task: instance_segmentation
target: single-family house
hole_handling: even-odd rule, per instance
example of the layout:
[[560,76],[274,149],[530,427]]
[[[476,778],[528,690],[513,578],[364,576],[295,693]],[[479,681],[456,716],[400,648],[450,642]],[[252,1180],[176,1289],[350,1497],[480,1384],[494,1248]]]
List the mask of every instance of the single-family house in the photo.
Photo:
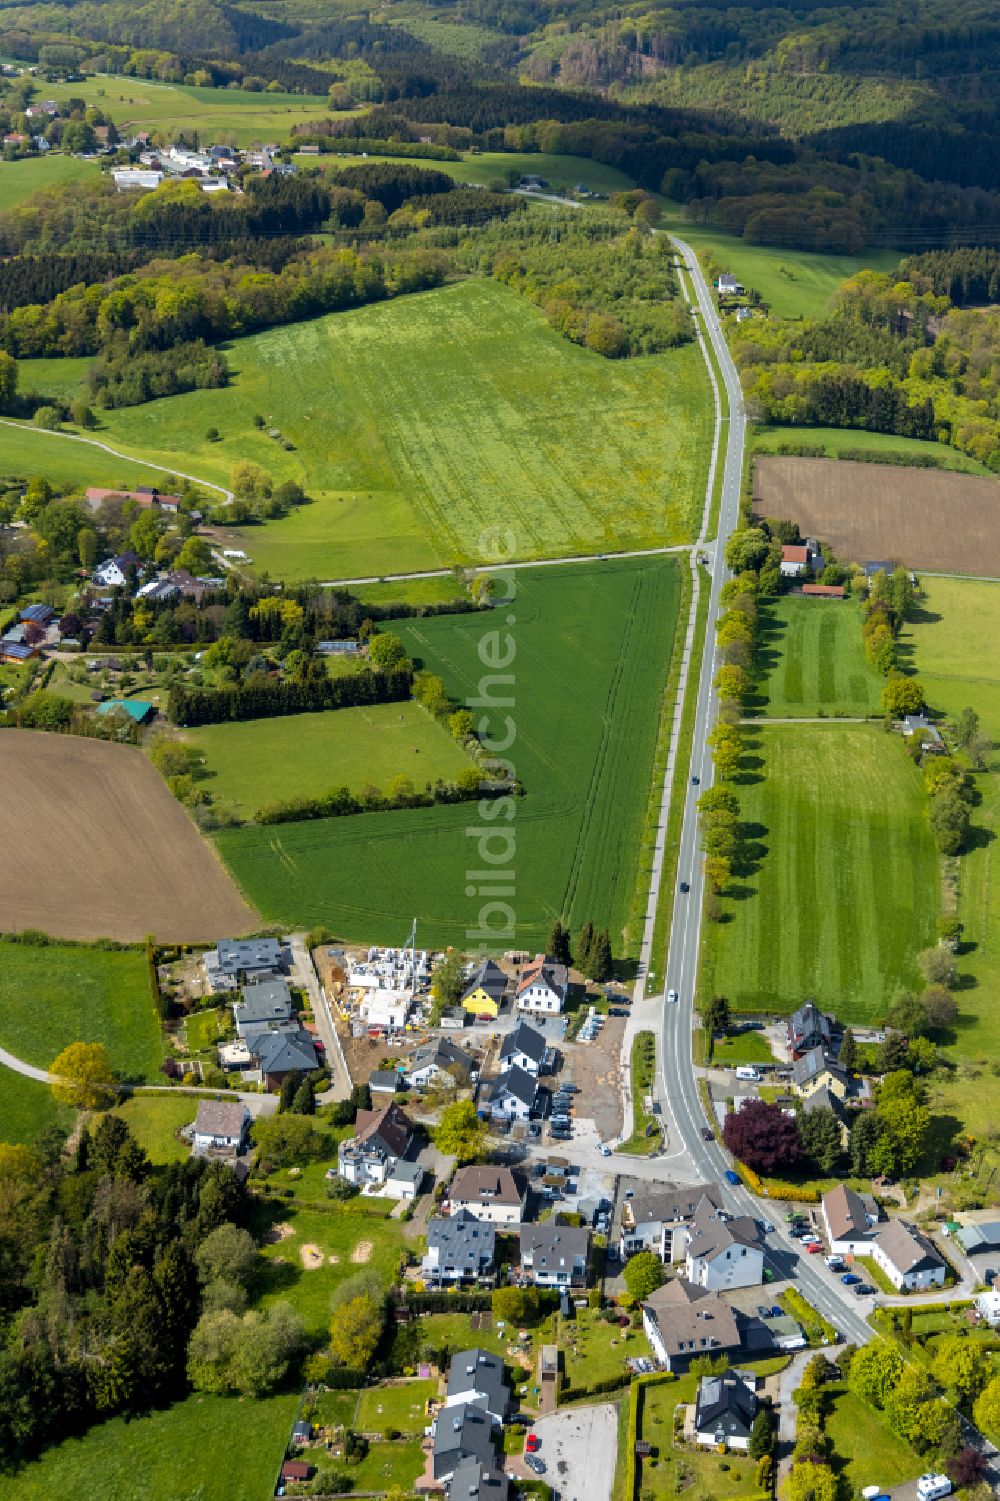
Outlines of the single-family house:
[[53,607],[44,603],[34,603],[26,606],[18,613],[18,620],[23,623],[35,625],[46,631],[55,621],[56,613]]
[[689,1228],[685,1262],[687,1280],[710,1291],[758,1286],[763,1282],[764,1250],[756,1221],[750,1216],[730,1216],[714,1207],[708,1199],[702,1199]]
[[341,1175],[349,1182],[358,1186],[383,1185],[398,1160],[405,1157],[413,1137],[413,1126],[398,1104],[390,1103],[377,1110],[357,1111],[354,1136],[341,1143],[338,1150],[338,1162]]
[[565,1003],[568,989],[568,974],[566,966],[538,954],[535,959],[524,967],[516,991],[516,1002],[518,1009],[539,1013],[560,1013]]
[[891,577],[894,571],[894,565],[891,561],[885,560],[867,560],[863,566],[866,580],[870,581],[879,573],[885,574],[887,578]]
[[632,1186],[625,1187],[621,1213],[621,1232],[619,1250],[623,1261],[640,1251],[649,1250],[655,1252],[665,1264],[682,1261],[686,1255],[688,1231],[700,1203],[704,1201],[713,1209],[722,1209],[722,1199],[718,1185],[704,1184],[678,1187],[673,1185],[649,1184],[635,1181]]
[[257,1029],[265,1029],[276,1024],[289,1023],[292,1018],[293,1008],[291,992],[287,982],[282,976],[272,979],[258,979],[244,987],[241,1000],[233,1002],[233,1015],[237,1035],[242,1037]]
[[795,577],[807,572],[809,568],[809,552],[806,544],[784,544],[781,549],[780,572],[783,577]]
[[547,1222],[540,1224],[521,1225],[520,1233],[520,1274],[537,1287],[571,1288],[586,1286],[590,1240],[589,1231],[584,1227],[566,1226]]
[[247,1107],[239,1101],[202,1100],[199,1105],[194,1125],[193,1150],[195,1155],[217,1155],[235,1158],[245,1150],[251,1118]]
[[920,1290],[943,1285],[948,1270],[946,1262],[928,1237],[911,1225],[897,1219],[891,1221],[877,1232],[873,1240],[870,1254],[896,1288],[902,1291]]
[[977,1295],[975,1303],[976,1310],[984,1321],[994,1328],[1000,1327],[1000,1291],[995,1288],[991,1288]]
[[268,1089],[279,1089],[287,1075],[293,1073],[311,1073],[317,1066],[316,1046],[312,1034],[298,1026],[275,1028],[259,1034],[251,1045],[254,1061],[260,1071],[262,1081]]
[[215,949],[207,952],[203,960],[203,966],[210,989],[214,992],[235,989],[247,981],[278,977],[285,969],[285,956],[280,942],[272,938],[240,940],[220,940]]
[[398,1159],[389,1170],[382,1189],[382,1195],[395,1198],[405,1203],[412,1203],[421,1191],[426,1173],[424,1166],[418,1160]]
[[396,1096],[402,1090],[402,1078],[396,1070],[378,1069],[372,1071],[368,1079],[369,1089],[372,1099],[378,1098],[383,1102]]
[[442,1407],[437,1413],[433,1426],[432,1471],[435,1480],[446,1483],[450,1480],[461,1463],[472,1460],[482,1467],[493,1467],[496,1459],[496,1444],[493,1421],[488,1411],[474,1400],[465,1400],[459,1405]]
[[943,746],[942,736],[936,726],[923,714],[905,716],[903,720],[903,735],[908,738],[916,739],[922,748]]
[[108,559],[96,565],[92,572],[92,579],[98,586],[112,588],[125,586],[128,580],[129,571],[141,572],[142,560],[133,553],[124,553]]
[[862,1195],[842,1184],[822,1195],[820,1213],[831,1252],[844,1255],[869,1254],[874,1230],[878,1224],[881,1211],[872,1197]]
[[486,1103],[493,1118],[509,1122],[523,1122],[529,1119],[538,1094],[538,1084],[536,1079],[522,1068],[516,1066],[509,1068],[492,1083],[488,1089]]
[[716,285],[720,295],[742,295],[745,289],[735,276],[729,273],[720,273]]
[[827,1090],[842,1100],[847,1096],[850,1082],[849,1075],[832,1052],[822,1047],[814,1047],[795,1059],[792,1068],[793,1084],[803,1099],[820,1089]]
[[301,1460],[286,1460],[281,1465],[280,1478],[282,1482],[302,1483],[308,1481],[314,1472],[314,1466],[307,1461]]
[[754,1373],[736,1370],[720,1375],[702,1377],[696,1397],[694,1425],[696,1441],[701,1446],[744,1453],[748,1451],[751,1431],[758,1407]]
[[1000,1251],[1000,1221],[991,1221],[987,1222],[971,1222],[964,1225],[957,1231],[956,1237],[967,1254],[971,1255],[981,1253]]
[[834,1018],[820,1010],[812,1000],[805,1002],[793,1012],[787,1024],[787,1042],[792,1059],[818,1048],[828,1050],[832,1047],[834,1031]]
[[413,1087],[426,1087],[431,1084],[450,1086],[468,1083],[473,1069],[473,1060],[469,1052],[444,1038],[431,1041],[416,1050],[407,1070],[407,1081]]
[[452,1476],[449,1487],[449,1501],[510,1501],[510,1483],[505,1473],[492,1465],[485,1465],[475,1458],[471,1457],[460,1461]]
[[16,665],[22,665],[26,662],[39,656],[39,649],[25,642],[17,640],[6,634],[0,641],[0,662]]
[[492,1224],[480,1221],[464,1209],[449,1218],[433,1218],[428,1222],[426,1236],[427,1251],[422,1260],[422,1274],[425,1281],[432,1286],[455,1285],[468,1282],[477,1283],[493,1275],[497,1232]]
[[659,1365],[682,1374],[698,1356],[731,1356],[759,1354],[773,1348],[770,1337],[762,1321],[739,1313],[720,1294],[692,1284],[685,1277],[677,1277],[653,1292],[642,1308],[644,1330]]
[[507,1166],[467,1166],[459,1169],[454,1176],[449,1193],[450,1211],[453,1214],[466,1209],[478,1219],[498,1225],[515,1225],[522,1221],[527,1192]]
[[503,1068],[517,1067],[537,1078],[542,1070],[548,1050],[548,1046],[543,1035],[524,1021],[520,1021],[505,1037],[500,1048],[500,1061]]
[[508,978],[492,959],[484,959],[473,972],[461,997],[461,1005],[469,1013],[486,1018],[494,1018],[498,1015],[508,984]]
[[451,1360],[445,1401],[446,1407],[453,1407],[476,1401],[495,1423],[502,1424],[509,1415],[512,1405],[512,1395],[506,1378],[503,1361],[498,1355],[478,1347],[455,1353]]

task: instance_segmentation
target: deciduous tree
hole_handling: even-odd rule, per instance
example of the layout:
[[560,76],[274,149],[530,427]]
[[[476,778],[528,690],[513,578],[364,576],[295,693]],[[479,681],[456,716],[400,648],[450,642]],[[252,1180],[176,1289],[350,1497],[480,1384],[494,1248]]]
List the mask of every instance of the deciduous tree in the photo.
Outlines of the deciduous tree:
[[455,1157],[459,1163],[473,1162],[481,1156],[485,1147],[486,1131],[485,1123],[479,1119],[473,1101],[453,1101],[443,1109],[440,1122],[433,1132],[434,1144],[443,1155]]
[[635,1305],[645,1301],[664,1281],[664,1268],[660,1257],[653,1251],[643,1251],[632,1257],[625,1265],[623,1276],[631,1303]]
[[924,689],[919,680],[905,676],[898,672],[891,672],[883,687],[881,696],[883,711],[897,718],[918,713],[924,701]]
[[78,1109],[94,1110],[108,1108],[114,1099],[114,1084],[109,1054],[104,1044],[76,1042],[64,1049],[53,1062],[50,1072],[53,1076],[52,1092],[56,1100]]
[[794,1171],[804,1160],[796,1119],[786,1116],[778,1104],[753,1099],[745,1102],[739,1111],[726,1116],[723,1128],[723,1140],[728,1150],[755,1171],[768,1173]]

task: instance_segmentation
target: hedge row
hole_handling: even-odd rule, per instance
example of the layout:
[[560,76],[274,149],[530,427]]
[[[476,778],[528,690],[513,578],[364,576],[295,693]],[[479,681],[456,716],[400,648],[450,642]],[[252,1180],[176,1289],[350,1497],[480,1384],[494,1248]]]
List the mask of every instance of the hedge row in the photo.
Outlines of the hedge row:
[[364,812],[453,804],[511,794],[512,788],[480,780],[482,775],[477,767],[471,766],[452,781],[439,780],[420,791],[409,784],[404,788],[384,792],[373,788],[373,795],[356,796],[346,787],[338,787],[321,796],[290,799],[270,804],[256,812],[255,821],[261,824],[274,824],[353,815]]
[[412,672],[408,669],[378,670],[364,668],[352,674],[302,683],[288,682],[254,682],[221,689],[200,689],[177,683],[170,689],[167,715],[173,723],[186,727],[204,724],[247,720],[406,700],[412,695]]

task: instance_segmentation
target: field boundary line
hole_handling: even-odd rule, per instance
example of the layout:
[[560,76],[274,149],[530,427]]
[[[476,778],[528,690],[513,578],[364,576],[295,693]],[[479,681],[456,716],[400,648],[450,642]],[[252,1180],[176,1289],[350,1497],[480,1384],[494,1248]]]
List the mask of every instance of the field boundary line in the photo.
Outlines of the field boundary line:
[[[686,544],[622,551],[607,551],[596,554],[571,554],[549,558],[525,559],[501,563],[456,565],[460,569],[466,568],[477,575],[521,569],[563,566],[601,561],[616,561],[627,559],[689,553],[698,543]],[[320,588],[341,588],[349,586],[413,581],[452,576],[456,570],[454,566],[410,572],[346,578],[321,581]]]
[[73,441],[95,447],[126,462],[132,463],[183,479],[223,495],[227,504],[231,503],[234,498],[233,492],[225,487],[205,480],[197,476],[144,459],[138,459],[131,455],[121,452],[98,440],[85,437],[81,435],[36,428],[31,425],[5,418],[0,418],[0,424],[13,428],[18,431],[41,434],[69,441]]

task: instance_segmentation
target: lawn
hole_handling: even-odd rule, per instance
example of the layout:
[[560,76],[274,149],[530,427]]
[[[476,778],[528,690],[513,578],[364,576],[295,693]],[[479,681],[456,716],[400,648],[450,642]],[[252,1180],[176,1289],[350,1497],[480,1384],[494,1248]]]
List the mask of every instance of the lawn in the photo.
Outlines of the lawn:
[[653,1033],[647,1031],[637,1033],[633,1041],[630,1062],[633,1127],[632,1135],[617,1148],[619,1152],[640,1155],[648,1155],[660,1147],[662,1135],[654,1116],[646,1109],[645,1100],[649,1095],[655,1076],[655,1043]]
[[[969,705],[978,712],[984,733],[1000,743],[1000,667],[995,646],[1000,634],[1000,584],[947,577],[922,577],[921,610],[902,636],[903,649],[924,685],[928,702],[936,709],[953,716]],[[990,770],[975,777],[979,801],[974,809],[972,846],[959,863],[959,916],[963,924],[963,941],[958,970],[968,978],[959,996],[960,1007],[956,1051],[965,1057],[996,1057],[1000,1051],[1000,1037],[994,1003],[1000,987],[1000,875],[993,869],[998,860],[996,836],[1000,823],[1000,765],[995,754],[989,760]]]
[[[270,1225],[287,1224],[293,1233],[264,1245],[256,1289],[264,1306],[286,1299],[301,1313],[310,1334],[324,1334],[329,1328],[331,1313],[330,1298],[338,1285],[365,1268],[377,1272],[387,1285],[396,1275],[404,1242],[401,1228],[396,1221],[351,1213],[342,1206],[332,1206],[328,1211],[295,1207],[295,1203],[261,1207],[261,1213]],[[301,1254],[304,1247],[314,1247],[323,1256],[322,1264],[306,1270]]]
[[926,1466],[910,1447],[890,1430],[879,1413],[837,1382],[824,1388],[833,1400],[824,1428],[833,1445],[836,1457],[835,1465],[846,1478],[847,1488],[853,1496],[867,1485],[878,1484],[881,1489],[914,1480]]
[[[517,945],[537,950],[545,946],[553,919],[561,914],[575,930],[587,919],[610,928],[613,950],[620,954],[635,881],[634,856],[643,829],[662,690],[670,660],[679,589],[676,564],[647,558],[517,572],[509,576],[517,594],[505,619],[517,618],[511,629],[515,741],[507,752],[526,791],[507,823],[477,823],[467,804],[220,832],[217,842],[228,867],[268,921],[326,926],[343,938],[369,942],[401,942],[418,912],[420,943],[475,945],[482,911],[493,928],[507,920],[507,911],[489,911],[475,881],[501,846],[504,858],[495,865],[505,888],[511,878]],[[477,614],[400,622],[396,626],[411,653],[442,678],[456,700],[509,694],[486,669],[497,618]],[[486,715],[499,746],[506,744],[505,708]],[[505,629],[496,640],[507,651]]]
[[426,1414],[428,1401],[438,1395],[439,1383],[433,1379],[414,1379],[393,1384],[369,1388],[361,1393],[354,1422],[357,1431],[385,1433],[396,1429],[400,1434],[421,1436],[428,1420]]
[[[593,192],[605,195],[630,189],[635,183],[628,175],[613,167],[583,157],[545,153],[482,152],[468,155],[458,162],[416,159],[374,155],[366,158],[370,162],[412,161],[415,165],[447,173],[460,183],[487,186],[502,181],[506,187],[509,172],[542,177],[548,185],[545,191],[559,193],[583,183]],[[342,169],[358,158],[321,156],[319,166]],[[298,156],[299,165],[316,164],[316,158]]]
[[169,84],[109,75],[98,75],[67,85],[44,84],[44,96],[58,101],[70,97],[79,97],[109,113],[122,135],[143,130],[160,131],[168,138],[182,131],[197,130],[206,145],[222,137],[243,148],[259,140],[279,142],[291,134],[292,124],[326,110],[326,97]]
[[738,786],[742,818],[750,830],[749,851],[755,858],[749,875],[738,875],[723,902],[725,921],[707,925],[700,981],[702,994],[723,993],[742,1011],[788,1012],[809,995],[845,1022],[871,1023],[881,1018],[897,991],[920,986],[914,956],[933,942],[938,911],[938,859],[926,817],[920,778],[900,744],[877,727],[832,724],[759,727],[747,744],[760,769],[749,783]]
[[752,450],[764,453],[777,452],[784,445],[800,445],[823,449],[826,457],[836,458],[842,452],[860,449],[873,454],[889,452],[932,457],[941,468],[985,476],[991,474],[984,465],[944,444],[854,429],[768,427],[764,426],[753,431]]
[[22,1076],[0,1066],[0,1142],[32,1142],[45,1127],[56,1124],[68,1131],[73,1117],[72,1110],[57,1105],[48,1085]]
[[689,1376],[675,1382],[644,1385],[642,1390],[639,1429],[640,1437],[652,1444],[654,1452],[650,1460],[639,1460],[637,1492],[653,1501],[663,1501],[680,1493],[694,1501],[729,1501],[733,1498],[757,1498],[760,1494],[756,1481],[756,1463],[748,1458],[732,1454],[722,1457],[710,1452],[678,1447],[674,1443],[674,1416],[677,1405],[694,1401],[697,1379]]
[[468,598],[468,592],[464,584],[451,572],[444,575],[425,578],[403,579],[352,586],[350,590],[352,595],[363,602],[377,604],[397,603],[414,604],[433,604]]
[[38,392],[68,403],[79,396],[87,394],[87,378],[94,361],[90,356],[79,357],[18,359],[18,389],[20,393]]
[[[505,530],[507,555],[525,559],[672,544],[690,539],[702,502],[710,442],[706,374],[695,344],[662,355],[611,362],[558,336],[538,309],[494,281],[475,280],[264,332],[233,343],[226,351],[236,378],[227,389],[189,393],[106,414],[106,437],[133,451],[226,485],[235,462],[248,457],[282,478],[298,479],[315,500],[282,521],[227,532],[259,568],[286,579],[372,576],[494,558],[496,528]],[[258,413],[295,444],[289,453],[252,424]],[[220,442],[205,441],[209,426],[224,434]]]
[[129,1421],[119,1417],[94,1427],[84,1437],[67,1439],[13,1476],[0,1476],[0,1501],[52,1501],[52,1497],[86,1497],[88,1501],[148,1501],[152,1497],[183,1501],[270,1501],[299,1400],[295,1394],[255,1400],[250,1407],[241,1400],[194,1395],[168,1409]]
[[369,783],[385,790],[395,775],[407,774],[418,788],[438,779],[453,779],[472,762],[452,736],[415,701],[294,715],[280,718],[204,726],[186,732],[187,742],[206,759],[201,784],[217,800],[234,805],[238,812],[249,818],[267,804],[288,799],[315,797],[343,784],[356,792]]
[[176,1131],[194,1120],[199,1102],[196,1096],[182,1094],[159,1093],[131,1095],[115,1112],[125,1120],[136,1141],[146,1152],[154,1166],[185,1160],[190,1156],[190,1146],[177,1138]]
[[113,1068],[124,1079],[147,1079],[155,1074],[163,1058],[159,1021],[152,1005],[145,954],[138,951],[107,951],[88,946],[52,945],[39,947],[0,941],[0,1043],[21,1060],[46,1068],[63,1048],[75,1041],[101,1042],[108,1048]]
[[713,1046],[713,1062],[722,1066],[763,1063],[770,1064],[774,1062],[774,1055],[763,1033],[755,1030],[748,1030],[728,1037],[715,1039]]
[[576,1311],[573,1321],[563,1321],[561,1340],[565,1370],[570,1386],[575,1388],[591,1386],[614,1375],[617,1370],[624,1371],[626,1359],[632,1357],[648,1357],[651,1351],[643,1330],[623,1329],[600,1318],[594,1310],[582,1309]]
[[391,1442],[372,1442],[364,1461],[346,1466],[355,1490],[363,1492],[384,1492],[396,1486],[408,1492],[424,1468],[424,1452],[416,1439]]
[[[0,212],[9,211],[29,199],[39,190],[90,177],[97,181],[97,164],[74,157],[51,153],[47,155],[9,162],[0,161]],[[19,380],[20,390],[31,390],[22,373]]]
[[761,613],[757,660],[758,678],[756,691],[748,707],[768,717],[814,717],[820,714],[856,717],[880,713],[880,696],[884,680],[869,666],[863,651],[860,614],[853,600],[835,601],[787,595],[768,602]]
[[[88,443],[79,442],[24,423],[12,425],[4,423],[0,428],[4,473],[26,476],[44,474],[55,488],[65,490],[80,489],[90,485],[129,488],[142,484],[164,486],[164,474],[143,464],[140,457],[134,461],[115,457]],[[34,361],[35,367],[43,365],[52,369],[52,379],[42,388],[57,391],[64,382],[58,369],[60,361]],[[178,454],[174,458],[185,468],[182,456]],[[103,433],[103,440],[108,442],[110,434]]]
[[197,1054],[209,1050],[232,1030],[232,1017],[227,1008],[222,1008],[195,1012],[188,1016],[184,1024],[185,1036],[190,1054]]

